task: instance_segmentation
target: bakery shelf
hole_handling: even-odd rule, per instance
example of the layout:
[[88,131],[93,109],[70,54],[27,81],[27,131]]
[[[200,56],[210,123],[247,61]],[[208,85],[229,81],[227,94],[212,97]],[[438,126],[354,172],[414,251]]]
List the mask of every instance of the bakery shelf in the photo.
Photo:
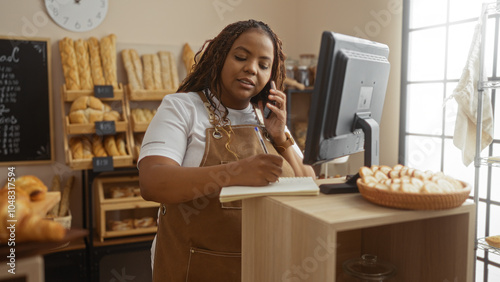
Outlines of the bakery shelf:
[[[69,117],[65,116],[66,129],[66,133],[69,134],[87,134],[94,133],[96,132],[95,125],[96,124],[71,124],[69,121]],[[118,132],[126,132],[128,128],[128,121],[126,115],[122,114],[124,115],[122,115],[125,120],[115,122],[115,131]]]
[[176,89],[168,89],[154,90],[138,89],[134,90],[130,89],[130,85],[127,85],[128,98],[132,101],[158,101],[162,100],[164,96],[168,94],[172,94],[176,92]]
[[488,157],[480,158],[480,164],[483,165],[487,166],[500,167],[500,157],[498,156],[496,157]]
[[[65,135],[64,140],[64,147],[65,151],[66,163],[71,169],[76,170],[84,170],[93,169],[93,159],[73,159],[69,145],[69,140],[70,136]],[[126,146],[127,151],[129,155],[123,156],[112,156],[113,162],[113,167],[129,167],[133,165],[133,152],[131,147],[131,143],[129,134],[125,134]]]
[[135,175],[126,175],[128,176],[114,177],[110,177],[96,178],[95,184],[97,191],[97,195],[99,203],[106,204],[120,203],[135,202],[138,200],[143,200],[140,194],[139,178]]
[[[69,102],[73,101],[78,98],[82,96],[94,96],[94,91],[92,90],[67,90],[66,86],[67,85],[63,84],[62,89],[62,96],[64,101]],[[114,97],[112,98],[98,98],[104,101],[121,100],[124,96],[123,86],[120,82],[120,84],[118,84],[118,89],[114,89],[113,91]]]
[[496,248],[492,246],[491,246],[485,241],[485,237],[481,238],[479,238],[477,242],[478,249],[486,250],[487,251],[495,254],[500,255],[500,248]]

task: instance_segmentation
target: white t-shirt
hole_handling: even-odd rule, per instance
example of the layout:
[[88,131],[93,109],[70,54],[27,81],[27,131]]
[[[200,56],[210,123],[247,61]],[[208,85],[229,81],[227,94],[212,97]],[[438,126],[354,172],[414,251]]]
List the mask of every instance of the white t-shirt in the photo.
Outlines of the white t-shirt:
[[[194,92],[187,93],[178,93],[166,95],[163,99],[158,109],[156,114],[149,125],[143,140],[138,161],[147,156],[164,156],[172,159],[184,167],[199,167],[205,150],[205,129],[213,127],[209,121],[206,109],[198,93]],[[229,109],[228,117],[232,125],[249,124],[258,125],[258,121],[251,103],[247,108],[240,110]]]

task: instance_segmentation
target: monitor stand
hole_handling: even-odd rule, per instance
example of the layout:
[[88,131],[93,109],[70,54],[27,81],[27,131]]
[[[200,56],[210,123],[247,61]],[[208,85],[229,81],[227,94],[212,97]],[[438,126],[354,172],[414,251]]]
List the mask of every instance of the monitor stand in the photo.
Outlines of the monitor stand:
[[[371,118],[371,114],[356,114],[356,116],[353,129],[357,129],[361,128],[365,136],[364,145],[364,165],[369,167],[379,164],[379,125],[375,120]],[[359,172],[354,175],[350,175],[346,176],[346,183],[322,184],[320,186],[320,192],[324,194],[358,193],[359,192],[356,181],[359,177]]]

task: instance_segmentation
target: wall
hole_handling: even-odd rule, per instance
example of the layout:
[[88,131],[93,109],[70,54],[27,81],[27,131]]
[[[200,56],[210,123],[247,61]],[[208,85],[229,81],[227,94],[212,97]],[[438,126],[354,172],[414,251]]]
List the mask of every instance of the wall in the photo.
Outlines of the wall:
[[[25,1],[1,1],[0,6],[0,35],[12,35],[24,37],[39,37],[50,38],[52,47],[52,82],[54,115],[55,151],[56,159],[53,165],[16,166],[17,175],[34,174],[38,176],[49,186],[55,173],[66,178],[71,175],[77,176],[76,186],[71,196],[75,227],[81,224],[77,212],[81,210],[81,202],[80,171],[72,171],[66,166],[63,147],[60,96],[60,86],[64,84],[57,42],[65,36],[75,39],[93,36],[100,38],[111,33],[116,33],[118,50],[131,46],[141,46],[145,50],[162,46],[170,49],[178,54],[183,43],[187,42],[194,47],[199,47],[205,40],[213,37],[225,26],[234,21],[253,18],[267,22],[283,40],[285,52],[291,57],[297,58],[300,53],[318,53],[320,36],[323,29],[366,38],[387,44],[390,48],[391,73],[381,128],[381,163],[391,165],[397,162],[399,106],[399,87],[401,44],[401,12],[402,0],[314,0],[310,1],[290,0],[253,1],[235,0],[213,0],[209,1],[195,0],[180,1],[156,0],[110,0],[108,14],[104,22],[91,32],[75,33],[64,30],[48,18],[43,1],[31,1],[28,6]],[[7,173],[6,166],[0,168],[0,182],[5,181]],[[119,77],[119,82],[126,82],[123,77]]]

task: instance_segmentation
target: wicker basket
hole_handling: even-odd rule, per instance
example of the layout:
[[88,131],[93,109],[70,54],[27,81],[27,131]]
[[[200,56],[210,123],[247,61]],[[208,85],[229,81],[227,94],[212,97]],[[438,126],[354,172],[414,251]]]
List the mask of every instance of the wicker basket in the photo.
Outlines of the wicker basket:
[[422,210],[437,210],[453,208],[462,205],[468,197],[471,191],[471,187],[466,183],[461,181],[464,188],[460,191],[448,193],[415,193],[395,192],[366,186],[359,178],[356,183],[362,196],[369,201],[384,206],[403,209]]

